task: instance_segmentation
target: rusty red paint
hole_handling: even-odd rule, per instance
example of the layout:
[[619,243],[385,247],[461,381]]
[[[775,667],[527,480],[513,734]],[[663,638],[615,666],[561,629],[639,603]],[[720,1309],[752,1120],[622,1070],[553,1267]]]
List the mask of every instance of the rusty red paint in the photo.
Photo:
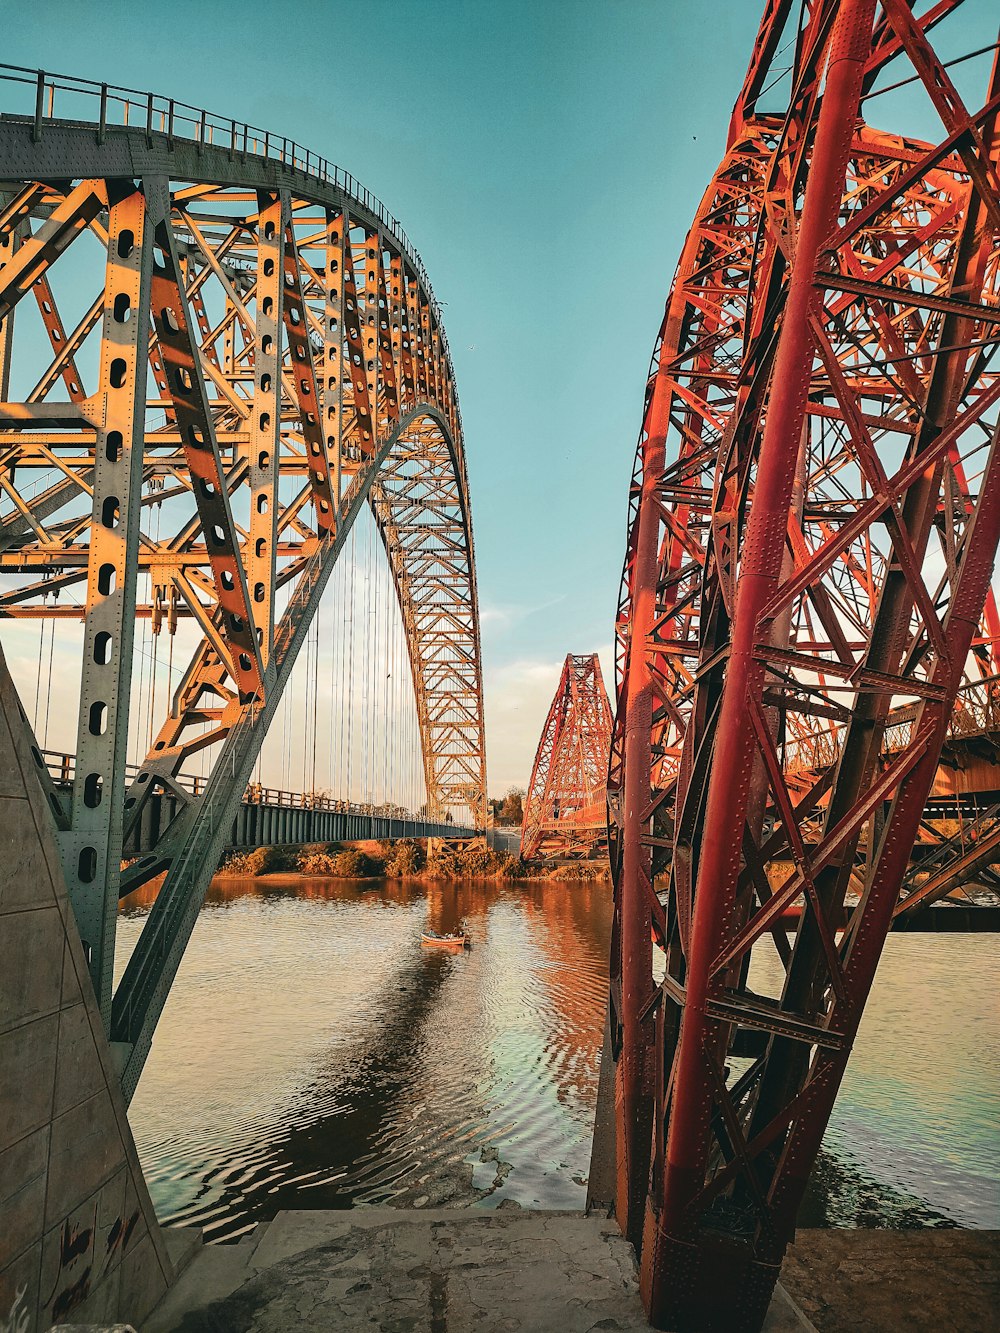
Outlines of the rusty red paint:
[[[916,19],[904,4],[823,0],[798,16],[784,0],[770,0],[733,118],[729,146],[689,232],[654,353],[636,462],[618,631],[618,708],[608,790],[617,911],[612,949],[612,1038],[618,1061],[619,1223],[641,1247],[641,1290],[653,1324],[676,1329],[759,1329],[901,891],[914,844],[934,792],[942,753],[959,754],[971,720],[988,736],[997,733],[996,610],[988,586],[1000,528],[997,420],[1000,378],[980,352],[997,344],[1000,255],[996,190],[997,64],[977,106],[960,107],[932,47],[944,9]],[[868,93],[906,76],[925,81],[941,117],[941,142],[926,144],[874,129],[859,119]],[[758,106],[780,46],[795,48],[786,109]],[[765,996],[748,981],[752,947],[775,949],[783,980]],[[649,929],[665,953],[666,979],[654,986]],[[931,880],[930,898],[954,884],[946,864]],[[743,1059],[746,1033],[764,1034],[764,1051]]]

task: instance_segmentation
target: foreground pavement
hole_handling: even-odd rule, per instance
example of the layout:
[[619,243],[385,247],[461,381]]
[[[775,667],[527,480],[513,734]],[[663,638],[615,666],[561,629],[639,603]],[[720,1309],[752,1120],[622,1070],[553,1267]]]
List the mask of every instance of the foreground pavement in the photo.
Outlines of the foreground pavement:
[[[160,1306],[143,1325],[143,1333],[352,1333],[370,1330],[390,1333],[588,1333],[592,1330],[646,1333],[632,1251],[614,1222],[577,1213],[370,1208],[343,1212],[283,1212],[237,1244],[200,1247]],[[780,1287],[772,1304],[764,1333],[809,1333],[813,1328]]]
[[1000,1231],[926,1228],[913,1230],[801,1229],[782,1266],[782,1283],[820,1333],[1000,1333]]

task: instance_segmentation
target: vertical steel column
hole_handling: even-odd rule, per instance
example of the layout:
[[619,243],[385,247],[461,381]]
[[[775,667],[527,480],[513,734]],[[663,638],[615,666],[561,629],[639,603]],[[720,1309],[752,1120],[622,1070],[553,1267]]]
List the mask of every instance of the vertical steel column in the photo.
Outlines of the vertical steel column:
[[390,430],[393,423],[399,418],[398,366],[398,316],[395,310],[395,300],[390,291],[387,283],[384,261],[383,241],[380,234],[377,261],[378,362],[382,389],[382,401],[380,419],[380,438]]
[[416,390],[414,352],[414,333],[411,321],[412,299],[412,282],[408,274],[405,262],[401,259],[399,272],[400,292],[400,301],[399,305],[401,328],[400,380],[401,384],[400,399],[401,409],[412,407],[416,401]]
[[248,582],[263,667],[268,665],[273,645],[281,402],[281,346],[283,314],[283,255],[284,233],[289,211],[287,193],[258,193],[256,318],[254,353],[254,396],[250,438],[249,477],[251,500]]
[[429,372],[429,390],[432,401],[441,402],[441,349],[440,334],[436,318],[428,305],[427,309],[429,334],[428,343],[430,349]]
[[396,385],[396,416],[402,415],[405,390],[403,375],[402,345],[403,331],[403,261],[401,255],[395,254],[391,258],[388,298],[388,304],[391,342],[391,353]]
[[58,835],[67,884],[104,1021],[109,1023],[122,846],[122,830],[140,527],[152,244],[144,193],[129,186],[125,196],[110,196],[105,294],[98,391],[101,423],[96,432],[92,513],[82,671],[71,827]]
[[622,1231],[639,1251],[641,1245],[649,1175],[653,1108],[652,1019],[644,1018],[653,989],[650,896],[652,892],[651,850],[648,839],[651,790],[652,677],[650,659],[650,640],[655,622],[659,520],[657,489],[664,466],[666,433],[669,416],[669,396],[660,380],[655,387],[643,457],[636,540],[632,561],[632,616],[629,628],[627,689],[624,704],[624,784],[622,818],[622,864],[618,888],[618,927],[612,979],[620,988],[620,1042],[615,1071],[617,1176],[615,1213]]
[[[760,700],[765,667],[754,659],[757,622],[779,578],[815,346],[811,317],[822,299],[814,284],[819,252],[835,229],[869,45],[876,0],[844,0],[837,11],[830,39],[826,79],[773,376],[774,388],[764,431],[736,595],[729,656],[708,793],[692,923],[682,1027],[676,1058],[661,1210],[647,1212],[640,1286],[651,1321],[661,1326],[692,1327],[692,1293],[719,1281],[707,1252],[708,1239],[693,1229],[689,1207],[703,1185],[709,1148],[713,1093],[712,1067],[721,1053],[714,1049],[719,1030],[707,1020],[706,1006],[721,990],[722,978],[713,975],[713,964],[727,939],[740,869],[742,839],[755,753],[755,736],[748,699]],[[753,1299],[769,1299],[776,1272],[743,1278],[760,1286]],[[733,1309],[745,1308],[745,1295],[734,1281]]]
[[431,320],[429,304],[421,293],[419,304],[420,334],[419,338],[421,383],[424,399],[433,400],[434,396],[433,364],[432,355],[433,348],[431,332]]
[[425,354],[419,284],[414,280],[408,283],[406,295],[407,317],[415,400],[426,400],[427,396],[426,375],[424,356]]
[[[9,397],[9,385],[11,356],[16,308],[11,308],[5,319],[0,319],[0,402],[6,402]],[[19,221],[0,231],[0,271],[12,261],[21,239],[22,223]],[[6,203],[4,197],[0,195],[0,211],[4,210]]]
[[381,381],[378,345],[378,285],[379,253],[381,238],[378,231],[371,231],[366,228],[364,254],[364,305],[362,314],[361,331],[363,354],[374,439],[376,443],[382,436],[383,408],[379,392]]
[[342,473],[344,438],[343,417],[344,266],[347,241],[347,215],[328,209],[326,214],[327,238],[325,259],[324,378],[322,393],[323,426],[328,453],[333,461],[334,476],[333,489],[339,525],[340,506],[342,494]]
[[343,283],[344,291],[343,296],[346,339],[351,373],[354,425],[360,453],[366,458],[374,452],[376,430],[374,418],[376,409],[370,399],[368,378],[366,367],[365,342],[362,335],[362,321],[354,267],[354,254],[350,239],[350,220],[345,212],[344,223],[346,240],[344,252]]

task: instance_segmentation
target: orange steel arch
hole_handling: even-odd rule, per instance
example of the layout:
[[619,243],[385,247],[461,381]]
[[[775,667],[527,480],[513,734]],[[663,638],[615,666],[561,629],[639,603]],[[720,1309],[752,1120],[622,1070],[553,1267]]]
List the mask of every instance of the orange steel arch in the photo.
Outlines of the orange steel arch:
[[[461,418],[442,316],[421,262],[396,220],[353,178],[285,140],[177,103],[96,84],[40,75],[22,114],[0,124],[0,161],[20,164],[0,185],[0,396],[6,466],[0,509],[0,618],[82,619],[84,633],[75,781],[70,801],[48,786],[72,899],[105,1018],[126,1053],[125,1093],[134,1088],[155,1024],[260,745],[348,533],[362,508],[370,506],[389,560],[407,636],[430,812],[485,824],[485,747],[475,558]],[[193,628],[194,652],[136,776],[125,778],[134,625],[141,619],[157,634]],[[167,878],[113,1000],[114,925],[119,897],[164,872]],[[122,847],[158,790],[176,798],[180,811],[149,852],[123,868]],[[24,73],[0,66],[0,95],[17,93]],[[210,773],[194,790],[186,775],[208,756]],[[89,119],[54,119],[61,103]],[[41,314],[41,346],[27,315]]]

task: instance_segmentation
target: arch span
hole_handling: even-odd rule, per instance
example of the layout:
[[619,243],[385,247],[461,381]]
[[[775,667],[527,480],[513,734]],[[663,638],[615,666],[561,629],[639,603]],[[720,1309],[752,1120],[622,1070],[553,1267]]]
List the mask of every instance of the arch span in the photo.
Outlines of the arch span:
[[[0,396],[6,469],[0,506],[0,617],[83,621],[75,780],[70,798],[47,786],[72,899],[105,1020],[125,1051],[125,1095],[133,1088],[232,817],[329,578],[359,512],[370,506],[389,560],[409,648],[429,805],[436,816],[466,806],[478,825],[485,810],[485,762],[475,558],[461,420],[451,360],[438,306],[421,263],[395,219],[350,176],[254,130],[212,143],[211,116],[193,113],[113,127],[107,107],[129,111],[129,94],[112,89],[91,122],[12,117],[0,126]],[[125,766],[135,623],[143,621],[189,648],[188,668],[164,708],[139,774],[126,783]],[[113,997],[114,920],[120,896],[164,871],[164,882],[142,938]],[[173,793],[179,811],[148,854],[122,869],[122,845],[157,790]],[[207,757],[210,774],[196,795],[182,779]]]

